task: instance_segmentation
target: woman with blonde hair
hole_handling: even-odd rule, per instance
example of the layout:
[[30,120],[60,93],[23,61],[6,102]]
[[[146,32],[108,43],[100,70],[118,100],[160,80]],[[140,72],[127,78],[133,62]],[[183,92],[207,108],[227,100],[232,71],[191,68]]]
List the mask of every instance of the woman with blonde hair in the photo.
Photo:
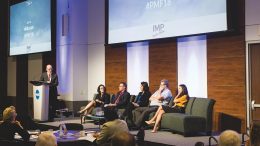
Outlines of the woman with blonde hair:
[[3,112],[3,120],[1,124],[0,122],[0,138],[8,140],[13,140],[14,138],[15,133],[17,133],[21,136],[23,140],[28,141],[30,136],[28,132],[22,126],[19,121],[16,120],[16,118],[17,114],[14,106],[9,106],[11,107],[7,107]]

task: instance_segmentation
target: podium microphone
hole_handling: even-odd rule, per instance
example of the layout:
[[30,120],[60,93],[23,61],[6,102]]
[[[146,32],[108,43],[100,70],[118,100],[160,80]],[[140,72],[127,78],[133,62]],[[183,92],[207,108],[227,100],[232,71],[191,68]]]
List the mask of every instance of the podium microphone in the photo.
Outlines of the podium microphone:
[[42,73],[37,73],[39,74],[34,75],[32,79],[32,81],[40,81],[40,76],[41,78]]

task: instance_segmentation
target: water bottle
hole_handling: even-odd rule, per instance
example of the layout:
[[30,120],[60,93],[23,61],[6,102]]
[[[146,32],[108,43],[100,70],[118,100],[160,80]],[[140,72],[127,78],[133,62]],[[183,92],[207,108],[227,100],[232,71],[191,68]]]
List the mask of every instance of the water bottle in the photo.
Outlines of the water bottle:
[[63,130],[62,126],[63,128],[63,124],[61,124],[59,128],[59,137],[62,137],[64,135]]
[[101,110],[103,110],[99,107],[97,107],[96,110],[96,116],[101,116]]

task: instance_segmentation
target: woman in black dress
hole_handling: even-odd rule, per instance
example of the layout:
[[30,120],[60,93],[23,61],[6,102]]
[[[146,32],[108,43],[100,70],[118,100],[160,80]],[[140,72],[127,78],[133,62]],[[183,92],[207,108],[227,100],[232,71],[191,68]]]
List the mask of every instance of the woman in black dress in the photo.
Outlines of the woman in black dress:
[[109,104],[110,102],[110,95],[106,93],[106,87],[104,85],[100,84],[97,89],[98,94],[93,98],[93,100],[86,105],[85,108],[79,111],[80,114],[86,115],[90,113],[91,113],[92,109],[95,107],[101,107],[105,104]]
[[139,94],[138,94],[133,102],[129,102],[128,106],[127,106],[125,111],[124,112],[122,116],[122,118],[126,118],[131,121],[132,121],[132,112],[135,108],[140,107],[144,107],[148,106],[149,102],[149,99],[151,95],[151,92],[149,91],[149,87],[147,82],[141,82],[140,90]]

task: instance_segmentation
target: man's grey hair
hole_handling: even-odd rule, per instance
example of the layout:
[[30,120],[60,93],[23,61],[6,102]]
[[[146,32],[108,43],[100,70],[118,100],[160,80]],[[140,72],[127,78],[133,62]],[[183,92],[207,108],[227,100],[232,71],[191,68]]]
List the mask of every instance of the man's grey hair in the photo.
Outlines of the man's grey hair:
[[163,82],[168,88],[169,86],[169,81],[166,79],[162,79],[161,82]]

